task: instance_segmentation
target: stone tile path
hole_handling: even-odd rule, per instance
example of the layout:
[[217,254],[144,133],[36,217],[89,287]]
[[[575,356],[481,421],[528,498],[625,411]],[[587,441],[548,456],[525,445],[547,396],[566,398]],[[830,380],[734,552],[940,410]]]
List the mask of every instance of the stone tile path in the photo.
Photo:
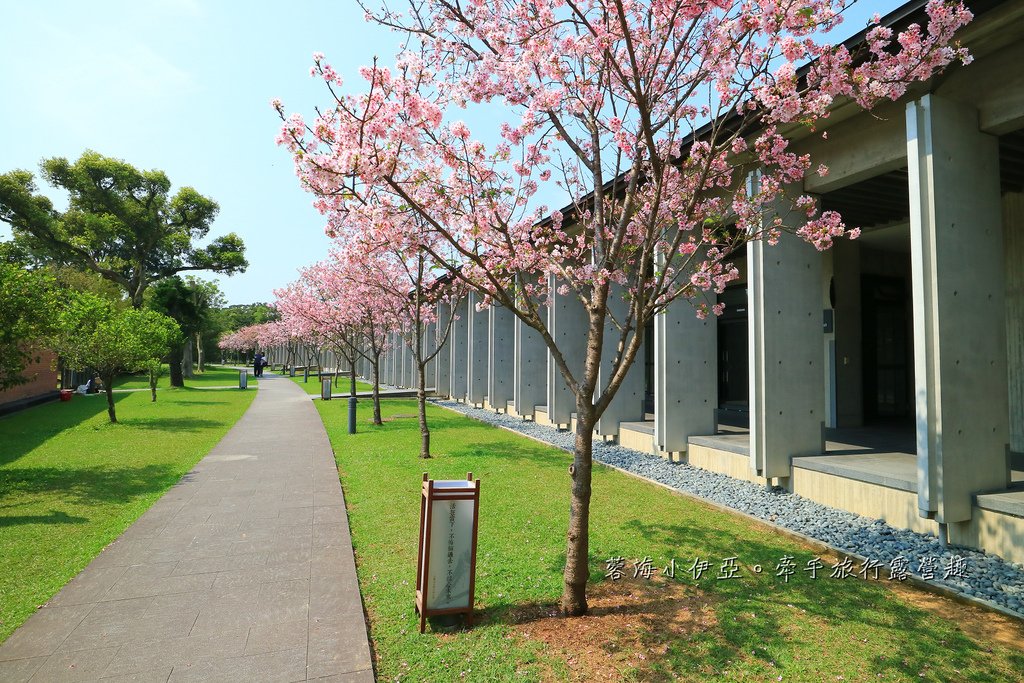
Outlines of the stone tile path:
[[370,681],[374,680],[343,495],[329,442],[314,405],[302,389],[289,380],[266,375],[251,407],[214,450],[0,647],[0,682],[26,681]]

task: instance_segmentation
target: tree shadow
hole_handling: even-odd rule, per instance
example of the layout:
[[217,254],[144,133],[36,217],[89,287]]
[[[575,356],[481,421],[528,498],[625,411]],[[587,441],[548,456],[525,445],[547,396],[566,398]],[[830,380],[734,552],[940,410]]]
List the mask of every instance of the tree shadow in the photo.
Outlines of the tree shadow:
[[219,427],[223,423],[213,420],[194,417],[131,417],[118,420],[121,425],[138,429],[160,431],[170,431],[179,432],[188,431],[192,432]]
[[180,472],[168,464],[152,464],[141,467],[95,466],[89,467],[56,467],[6,468],[0,469],[0,504],[7,496],[22,495],[59,494],[61,498],[72,502],[90,504],[98,502],[127,502],[141,495],[163,491],[180,479]]
[[531,443],[518,445],[501,441],[487,442],[478,441],[458,448],[446,449],[447,454],[452,457],[469,458],[484,456],[501,458],[503,463],[514,465],[520,463],[555,468],[563,470],[571,460],[565,452],[551,447]]
[[[694,581],[683,566],[676,579],[698,586],[717,599],[716,614],[721,628],[696,633],[687,639],[669,644],[663,663],[663,675],[652,673],[646,680],[668,680],[673,672],[702,670],[709,666],[722,672],[738,661],[755,657],[782,674],[801,674],[800,664],[788,663],[778,654],[792,651],[794,637],[808,637],[807,628],[803,634],[795,633],[800,622],[820,623],[823,631],[833,632],[838,646],[847,646],[848,635],[865,631],[861,627],[871,627],[874,633],[899,633],[900,637],[887,640],[887,654],[870,657],[870,671],[880,677],[916,675],[923,671],[937,680],[997,680],[1004,675],[983,647],[963,633],[953,621],[942,621],[931,611],[904,602],[886,586],[886,571],[881,571],[881,581],[854,576],[843,579],[829,577],[835,560],[813,550],[792,550],[770,542],[739,539],[725,529],[659,523],[650,524],[632,520],[624,526],[651,542],[653,547],[702,547],[708,558],[739,557],[742,579],[719,580],[716,561],[700,581]],[[783,555],[792,555],[797,571],[788,583],[775,574],[778,563]],[[820,557],[825,567],[814,580],[802,569],[815,557]],[[662,637],[654,631],[645,634],[645,644],[664,645]],[[969,659],[973,665],[972,673],[957,671]],[[591,580],[603,579],[602,572],[592,572]],[[755,564],[763,568],[757,576],[750,571]],[[749,524],[746,520],[738,519],[732,523]]]
[[180,398],[176,397],[172,400],[174,405],[192,405],[205,406],[215,404],[226,404],[228,401],[218,399],[204,400]]
[[[0,452],[0,466],[17,460],[52,438],[99,415],[106,416],[108,402],[102,397],[84,397],[76,395],[70,402],[51,402],[23,410],[0,418],[0,443],[4,444]],[[131,394],[114,395],[115,406]]]
[[34,524],[80,524],[87,523],[90,519],[83,517],[73,516],[61,511],[51,509],[50,513],[46,515],[30,515],[0,516],[0,528],[19,525]]

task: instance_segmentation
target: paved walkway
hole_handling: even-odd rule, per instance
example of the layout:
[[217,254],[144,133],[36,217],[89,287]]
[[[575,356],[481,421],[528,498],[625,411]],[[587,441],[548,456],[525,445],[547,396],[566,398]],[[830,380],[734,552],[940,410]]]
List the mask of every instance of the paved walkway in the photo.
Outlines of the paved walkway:
[[329,442],[313,403],[294,382],[267,375],[251,407],[214,450],[0,647],[0,681],[161,681],[374,681],[343,496]]

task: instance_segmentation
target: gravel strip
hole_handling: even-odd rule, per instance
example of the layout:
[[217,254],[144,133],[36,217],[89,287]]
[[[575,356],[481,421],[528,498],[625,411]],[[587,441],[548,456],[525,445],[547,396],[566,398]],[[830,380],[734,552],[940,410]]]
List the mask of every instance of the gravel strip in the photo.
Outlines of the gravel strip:
[[[895,560],[902,558],[907,561],[910,574],[929,583],[951,589],[964,595],[990,601],[1024,617],[1024,565],[1010,563],[999,557],[963,547],[942,547],[936,537],[890,526],[884,522],[826,506],[777,488],[770,490],[763,486],[681,463],[671,463],[662,458],[620,446],[594,440],[593,459],[684,492],[803,534],[846,552],[868,558],[881,564],[880,577],[887,578]],[[574,434],[502,414],[447,400],[434,400],[438,405],[457,411],[478,420],[515,431],[570,452],[574,444]],[[944,578],[949,568],[960,569]],[[832,569],[826,564],[824,572]]]

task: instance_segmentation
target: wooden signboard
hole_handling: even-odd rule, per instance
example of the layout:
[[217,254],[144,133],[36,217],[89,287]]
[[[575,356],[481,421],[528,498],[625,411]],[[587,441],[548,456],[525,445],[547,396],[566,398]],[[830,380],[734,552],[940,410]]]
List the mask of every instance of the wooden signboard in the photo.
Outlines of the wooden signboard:
[[421,493],[421,511],[415,604],[420,617],[420,633],[424,632],[427,618],[434,615],[464,614],[466,625],[472,625],[474,598],[480,484],[469,472],[465,481],[432,481],[424,472]]

